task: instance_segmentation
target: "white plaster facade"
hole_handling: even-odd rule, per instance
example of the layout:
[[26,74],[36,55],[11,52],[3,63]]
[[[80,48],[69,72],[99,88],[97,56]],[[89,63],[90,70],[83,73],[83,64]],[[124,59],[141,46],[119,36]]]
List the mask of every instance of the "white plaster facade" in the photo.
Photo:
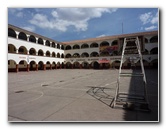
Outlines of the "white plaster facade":
[[[114,66],[118,66],[120,61],[121,57],[120,55],[101,55],[100,50],[100,46],[105,45],[111,46],[114,45],[122,46],[121,38],[122,39],[127,36],[141,36],[141,38],[145,52],[143,54],[144,64],[150,66],[154,63],[158,65],[158,47],[159,49],[158,31],[129,34],[114,36],[109,36],[105,37],[82,40],[66,42],[61,43],[57,41],[48,38],[22,29],[11,25],[9,25],[8,28],[8,67],[9,71],[14,71],[19,72],[21,69],[26,71],[33,70],[43,69],[44,70],[48,69],[67,68],[94,68],[94,63],[99,63],[100,60],[106,60],[110,62],[103,65],[109,68]],[[102,68],[103,64],[99,64],[99,68]],[[125,65],[127,66],[128,61]]]

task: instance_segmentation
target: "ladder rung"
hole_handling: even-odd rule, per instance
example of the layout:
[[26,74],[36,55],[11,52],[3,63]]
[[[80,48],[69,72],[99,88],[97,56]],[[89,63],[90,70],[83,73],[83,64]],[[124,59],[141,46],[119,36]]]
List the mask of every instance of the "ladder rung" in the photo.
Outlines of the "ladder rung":
[[140,100],[138,101],[145,100],[145,97],[141,94],[127,93],[123,92],[125,93],[121,92],[119,93],[118,94],[117,100],[122,100],[120,101],[125,100],[126,100],[130,101],[128,100],[132,101],[133,99],[136,100]]
[[140,58],[140,55],[138,54],[125,54],[122,56],[127,57],[133,57]]
[[135,73],[120,73],[120,76],[123,77],[134,77],[143,76],[143,74],[141,73],[133,74]]
[[137,39],[137,37],[133,36],[129,36],[131,37],[126,37],[126,39]]
[[126,50],[125,48],[125,52],[129,51],[127,52],[133,52],[134,51],[138,52],[138,50],[136,49],[128,49]]
[[126,46],[126,48],[124,49],[135,48],[136,50],[137,46]]
[[126,37],[126,39],[137,39],[137,37],[135,36],[129,36],[131,37]]
[[142,99],[138,100],[140,99],[117,99],[117,104],[123,103],[127,102],[134,103],[146,104],[148,103],[144,100]]
[[125,51],[124,55],[125,54],[138,54],[138,52],[136,51]]
[[129,41],[133,40],[137,40],[137,38],[135,37],[131,38],[126,38],[127,41],[131,40]]
[[142,75],[120,75],[120,77],[140,77],[144,75]]
[[143,75],[143,73],[119,73],[121,74],[125,74],[123,75],[128,74],[132,74],[139,75]]
[[139,52],[136,50],[126,50],[123,52],[127,53],[127,52],[131,54],[137,54]]
[[144,97],[143,94],[137,94],[134,92],[129,92],[131,93],[125,92],[120,92],[119,91],[118,96],[124,95],[129,96],[131,96]]
[[138,101],[142,101],[146,99],[142,97],[140,97],[134,96],[136,97],[132,96],[127,96],[129,97],[121,97],[117,98],[120,100],[131,101],[137,100]]

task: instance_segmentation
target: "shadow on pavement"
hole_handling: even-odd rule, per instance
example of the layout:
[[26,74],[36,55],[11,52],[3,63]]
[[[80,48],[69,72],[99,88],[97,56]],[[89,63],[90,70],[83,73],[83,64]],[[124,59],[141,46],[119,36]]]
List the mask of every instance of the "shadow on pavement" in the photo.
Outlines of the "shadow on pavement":
[[[159,114],[158,107],[158,72],[157,70],[153,70],[149,69],[151,70],[146,70],[147,86],[147,93],[149,105],[148,104],[150,111],[146,111],[140,110],[139,111],[140,105],[138,107],[137,103],[134,102],[138,108],[134,107],[134,109],[132,110],[124,108],[123,105],[115,107],[114,109],[120,109],[124,110],[124,113],[122,117],[123,117],[124,121],[128,121],[143,122],[155,122],[159,121],[159,119],[158,112]],[[111,88],[110,87],[98,87],[92,86],[87,92],[88,94],[111,108],[111,104],[113,101],[115,93],[115,86]],[[144,95],[144,90],[142,78],[138,78],[132,77],[131,78],[127,80],[129,82],[125,84],[126,80],[120,85],[122,85],[121,89],[123,92],[123,90],[129,94],[135,93],[134,94]],[[140,72],[137,70],[133,70],[133,72]],[[125,85],[127,86],[123,86],[123,84]]]
[[96,99],[108,106],[110,106],[110,102],[112,101],[114,97],[113,94],[111,94],[109,93],[115,90],[114,88],[100,87],[91,87],[87,92],[87,93]]

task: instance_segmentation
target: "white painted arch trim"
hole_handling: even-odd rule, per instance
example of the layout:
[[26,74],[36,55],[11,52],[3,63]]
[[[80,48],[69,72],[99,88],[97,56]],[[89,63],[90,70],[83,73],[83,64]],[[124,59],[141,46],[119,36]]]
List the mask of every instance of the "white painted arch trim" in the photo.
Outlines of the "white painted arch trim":
[[37,56],[29,55],[15,54],[9,53],[8,56],[8,60],[13,60],[17,63],[15,64],[19,64],[19,62],[23,60],[27,62],[28,65],[31,61],[35,61],[37,64],[41,61],[45,64],[47,64],[45,63],[49,61],[51,64],[54,62],[57,64],[59,61],[59,63],[63,63],[64,61],[64,59],[52,57],[54,58],[51,57],[49,57]]

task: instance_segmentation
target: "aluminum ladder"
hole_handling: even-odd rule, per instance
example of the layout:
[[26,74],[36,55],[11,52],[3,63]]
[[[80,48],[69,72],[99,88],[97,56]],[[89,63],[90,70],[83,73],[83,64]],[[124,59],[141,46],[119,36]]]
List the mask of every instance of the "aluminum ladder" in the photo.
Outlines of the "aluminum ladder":
[[[124,38],[124,42],[122,52],[120,65],[119,69],[119,73],[118,75],[116,88],[115,95],[110,105],[113,109],[114,108],[118,105],[121,105],[122,107],[123,108],[133,110],[138,109],[136,110],[150,111],[149,106],[147,92],[147,83],[145,73],[141,51],[139,39],[138,37],[126,37],[128,38]],[[142,83],[143,84],[142,91],[143,93],[141,94],[133,93],[127,92],[129,93],[121,92],[120,89],[120,82],[122,77],[129,77],[133,78],[137,77],[141,77]],[[141,72],[137,73],[129,73],[123,72],[122,67],[123,64],[126,59],[130,61],[131,65],[131,67],[136,67],[135,65],[139,60],[141,68]]]

